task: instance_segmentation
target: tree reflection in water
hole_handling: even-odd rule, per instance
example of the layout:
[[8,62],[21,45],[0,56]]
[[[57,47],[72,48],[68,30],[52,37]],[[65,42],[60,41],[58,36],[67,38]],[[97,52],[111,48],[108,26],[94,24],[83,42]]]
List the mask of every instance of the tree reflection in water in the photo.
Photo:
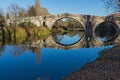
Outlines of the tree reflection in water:
[[14,57],[18,57],[23,54],[27,52],[26,51],[30,50],[33,54],[36,54],[36,63],[39,64],[41,60],[41,48],[39,47],[28,47],[30,48],[20,45],[16,45],[12,46],[6,45],[7,46],[0,47],[0,56],[2,56],[6,53],[13,55]]
[[0,56],[2,56],[3,55],[4,47],[0,47]]

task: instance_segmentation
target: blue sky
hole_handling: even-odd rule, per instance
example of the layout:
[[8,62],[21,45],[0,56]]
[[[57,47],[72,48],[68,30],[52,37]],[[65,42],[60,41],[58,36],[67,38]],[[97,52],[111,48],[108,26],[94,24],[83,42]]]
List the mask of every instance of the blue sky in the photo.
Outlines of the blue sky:
[[[100,0],[40,0],[41,4],[42,7],[46,7],[49,11],[51,14],[55,14],[66,13],[83,14],[97,15],[101,15],[104,16],[110,13],[107,13],[105,8],[104,7],[103,1],[102,3]],[[35,4],[34,3],[34,0],[1,0],[0,5],[0,7],[4,9],[4,12],[8,6],[13,3],[20,4],[18,5],[26,8],[27,8],[31,5]]]

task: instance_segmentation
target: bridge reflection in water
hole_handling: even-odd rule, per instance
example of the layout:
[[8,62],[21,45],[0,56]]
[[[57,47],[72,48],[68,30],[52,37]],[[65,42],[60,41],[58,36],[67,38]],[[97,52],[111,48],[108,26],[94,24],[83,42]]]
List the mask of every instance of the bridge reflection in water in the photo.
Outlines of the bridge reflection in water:
[[[27,38],[23,41],[18,42],[14,39],[11,39],[11,37],[8,37],[6,38],[7,35],[0,30],[2,34],[0,34],[0,44],[1,46],[8,45],[20,45],[26,47],[36,47],[43,48],[43,47],[47,48],[51,48],[64,49],[64,50],[69,49],[83,48],[90,47],[95,47],[109,45],[116,45],[120,44],[120,28],[119,30],[118,26],[111,22],[104,22],[100,24],[99,24],[95,30],[94,32],[90,33],[91,28],[90,30],[89,28],[85,30],[86,29],[82,28],[82,26],[80,30],[75,30],[73,27],[72,30],[66,30],[66,31],[62,33],[63,32],[58,32],[54,33],[54,31],[52,35],[45,39],[36,40],[32,39],[34,40],[29,40],[29,37]],[[14,38],[13,36],[12,38]],[[53,28],[54,30],[54,27]]]
[[[95,36],[88,35],[83,29],[81,30],[76,30],[75,29],[71,30],[69,30],[66,32],[62,34],[58,33],[55,33],[50,36],[46,39],[36,40],[29,40],[29,39],[20,43],[16,41],[15,43],[15,41],[11,41],[7,38],[6,40],[6,38],[1,40],[0,42],[1,46],[1,49],[3,52],[5,48],[9,45],[13,45],[14,51],[13,50],[9,53],[13,53],[13,55],[18,56],[25,51],[27,50],[25,49],[30,49],[32,52],[36,54],[37,63],[40,63],[41,49],[42,48],[53,48],[67,50],[83,48],[85,48],[89,46],[90,47],[94,47],[110,45],[119,45],[120,43],[120,36],[118,32],[117,31],[119,30],[117,26],[113,24],[110,23],[112,22],[105,22],[107,23],[103,23],[99,25],[98,26],[95,30],[96,31],[92,34],[95,34]],[[4,35],[0,35],[3,36],[4,38]],[[73,31],[73,30],[75,30],[75,31]],[[1,53],[0,55],[2,55]]]
[[[62,18],[56,21],[53,26],[51,30],[52,34],[48,38],[44,39],[36,40],[32,39],[34,40],[29,39],[29,37],[27,37],[24,41],[20,42],[17,42],[16,39],[11,39],[11,37],[9,37],[5,38],[7,36],[1,28],[0,40],[0,44],[2,48],[1,49],[5,47],[3,46],[10,45],[15,45],[13,46],[15,50],[16,51],[19,53],[13,55],[15,55],[18,56],[19,54],[24,52],[26,49],[30,49],[33,53],[36,53],[37,61],[38,64],[40,60],[40,57],[37,57],[41,55],[41,48],[53,48],[66,50],[75,49],[83,48],[94,47],[110,45],[119,45],[120,43],[120,30],[119,28],[114,22],[110,21],[106,21],[101,23],[94,29],[93,30],[92,25],[89,19],[89,16],[88,16],[85,28],[80,22],[72,18]],[[13,38],[15,38],[16,37],[12,37]],[[13,50],[12,52],[14,52]]]
[[[92,61],[99,55],[97,53],[105,48],[100,49],[96,48],[95,48],[93,53],[89,52],[89,50],[87,51],[79,48],[98,47],[98,46],[115,45],[119,45],[120,43],[120,26],[115,24],[114,21],[108,21],[103,19],[103,17],[98,17],[101,19],[96,19],[97,17],[92,16],[92,18],[89,17],[91,16],[81,16],[82,17],[86,19],[79,19],[79,15],[77,19],[76,17],[77,20],[73,19],[68,19],[68,18],[63,19],[64,16],[63,14],[63,17],[57,18],[58,20],[54,24],[52,28],[50,27],[52,34],[48,37],[45,39],[35,39],[34,41],[34,36],[31,40],[31,38],[27,36],[23,41],[18,37],[14,34],[14,36],[10,34],[7,36],[5,32],[7,30],[3,30],[1,27],[0,34],[0,57],[1,67],[3,68],[0,69],[0,77],[1,77],[5,80],[9,80],[5,78],[12,78],[10,77],[14,75],[6,75],[2,76],[4,74],[1,72],[7,73],[9,72],[3,71],[2,71],[4,67],[1,66],[7,65],[2,63],[5,61],[8,60],[13,60],[12,63],[7,62],[10,64],[10,65],[9,65],[5,68],[9,71],[10,74],[14,72],[12,71],[11,72],[11,64],[14,65],[16,66],[17,65],[17,67],[12,66],[19,72],[15,72],[20,74],[20,76],[15,74],[14,79],[10,79],[13,80],[17,80],[19,76],[21,79],[21,75],[23,77],[21,74],[24,74],[20,71],[24,71],[26,76],[24,76],[26,79],[27,80],[35,80],[37,76],[37,79],[39,79],[38,75],[45,77],[46,77],[47,73],[44,72],[48,71],[50,73],[48,74],[54,78],[54,79],[51,80],[60,80],[61,77],[63,77],[63,74],[68,75],[68,73],[73,72],[73,70],[71,69],[75,68],[76,70],[80,68],[80,66],[82,66],[87,62],[88,62],[87,58],[90,57],[93,57],[89,60]],[[29,58],[24,56],[23,58],[17,61],[21,63],[16,63],[15,63],[13,59],[9,59],[8,56],[5,59],[1,58],[1,56],[4,57],[3,55],[7,53],[9,53],[16,57],[21,55],[22,54],[27,55],[23,53],[32,53],[36,54],[36,63],[40,63],[43,65],[35,65],[33,62],[33,56],[31,59],[31,54],[26,54],[30,57]],[[54,52],[54,50],[50,51],[49,52],[49,48],[54,48],[55,50],[57,49],[58,51]],[[43,48],[45,53],[47,52],[47,54],[43,54],[44,56],[41,55]],[[44,63],[41,63],[41,56],[44,58]],[[23,68],[23,69],[18,70],[18,65]],[[62,52],[66,52],[71,54],[62,54]],[[96,25],[99,20],[100,22],[100,24],[96,26]],[[57,71],[52,71],[56,68],[58,68]],[[26,65],[26,60],[28,60],[28,64]],[[60,70],[64,71],[60,73],[60,75],[58,72],[62,71]],[[119,24],[119,21],[117,21],[115,22]],[[55,76],[57,76],[59,75],[59,77],[55,78]],[[67,23],[67,21],[70,21],[70,22],[71,23]],[[84,22],[81,25],[80,21],[82,22]],[[28,74],[32,74],[29,76],[28,78]],[[15,39],[15,38],[19,38],[20,39]],[[9,68],[9,70],[8,70],[8,66],[10,67]],[[35,69],[36,69],[36,71],[32,70]],[[102,22],[101,24],[101,20],[102,18]],[[87,57],[83,57],[83,55],[85,56]],[[55,74],[54,76],[51,74]],[[33,79],[33,75],[35,78]],[[69,17],[70,15],[66,16]],[[72,20],[74,21],[71,22],[71,20]],[[57,54],[58,52],[59,51],[59,54]],[[50,69],[47,68],[51,67],[50,68]],[[15,71],[16,70],[12,69],[13,70]],[[46,21],[49,22],[51,21]],[[47,48],[48,50],[45,49]],[[82,54],[80,53],[83,52]],[[61,68],[62,65],[62,70]],[[29,70],[30,72],[27,71]],[[44,74],[45,76],[42,75]],[[84,27],[83,24],[84,23]]]
[[[82,66],[91,61],[94,61],[98,55],[98,52],[102,51],[104,49],[109,47],[104,47],[92,49],[87,49],[69,50],[61,50],[45,48],[41,48],[37,47],[38,48],[33,47],[29,48],[19,45],[14,46],[10,46],[6,45],[6,46],[0,48],[0,66],[1,64],[0,73],[0,78],[3,80],[10,80],[8,79],[15,80],[38,80],[42,78],[44,80],[62,80],[63,77],[67,76],[74,71],[75,71],[81,68]],[[35,54],[36,56],[37,60],[38,60],[36,65],[35,63]],[[8,77],[5,77],[6,76]]]
[[[48,79],[49,79],[49,75],[51,79],[50,80],[61,80],[63,76],[67,76],[70,73],[76,70],[77,70],[87,62],[95,60],[98,55],[97,53],[100,51],[101,51],[105,48],[98,49],[98,48],[93,49],[95,53],[90,53],[93,51],[91,50],[86,51],[78,48],[80,48],[93,47],[109,45],[115,45],[120,43],[120,36],[118,31],[119,29],[110,23],[103,23],[106,27],[106,24],[110,24],[110,27],[107,27],[107,28],[100,24],[95,30],[96,31],[91,34],[89,34],[85,29],[81,29],[77,30],[73,28],[65,31],[66,32],[58,32],[53,34],[47,38],[46,39],[32,40],[28,37],[25,41],[20,42],[18,41],[13,41],[16,39],[12,39],[6,38],[5,37],[5,35],[1,35],[4,39],[2,38],[0,42],[1,45],[0,50],[0,62],[4,62],[2,59],[5,60],[10,60],[10,63],[11,61],[10,65],[7,66],[7,68],[5,67],[4,68],[8,70],[9,71],[2,71],[2,69],[3,67],[1,69],[0,76],[2,79],[7,80],[7,78],[14,80],[18,79],[19,80],[23,77],[28,80],[33,80],[41,78],[41,76],[46,79],[46,75]],[[9,53],[16,57],[20,56],[19,57],[19,59],[14,59],[14,60],[10,58],[10,59],[8,57],[4,59],[3,59],[3,55],[7,54],[5,53]],[[30,54],[26,54],[27,53],[32,53],[36,54],[36,61],[37,65],[36,66],[34,62],[33,63],[34,55]],[[15,76],[12,78],[13,75],[7,75],[7,77],[4,77],[2,72],[9,74],[12,72]],[[48,48],[52,48],[61,49],[61,50],[56,51]],[[67,52],[67,54],[62,54],[62,52]],[[0,66],[6,66],[5,64],[0,63],[1,64],[3,64]],[[22,60],[20,54],[25,54],[24,55],[25,56],[22,55]],[[22,74],[24,73],[24,75],[16,75],[19,74],[17,73]],[[11,67],[11,65],[12,63],[13,68],[11,68]],[[91,51],[89,54],[87,53],[90,51]],[[8,61],[5,63],[9,63],[9,61]],[[10,71],[13,70],[17,72]],[[101,38],[105,38],[106,39],[101,39]],[[20,77],[21,78],[20,79],[17,78]],[[91,30],[90,28],[88,31]],[[42,53],[43,51],[44,53],[44,54]],[[25,55],[26,55],[28,56],[26,57]],[[74,49],[76,50],[71,50]],[[80,53],[83,52],[82,54]],[[12,60],[13,60],[13,64],[12,61]],[[14,62],[16,61],[17,63]],[[17,68],[16,66],[17,64]],[[26,67],[27,65],[27,69]],[[28,71],[29,69],[29,73]],[[2,74],[2,78],[1,76]]]

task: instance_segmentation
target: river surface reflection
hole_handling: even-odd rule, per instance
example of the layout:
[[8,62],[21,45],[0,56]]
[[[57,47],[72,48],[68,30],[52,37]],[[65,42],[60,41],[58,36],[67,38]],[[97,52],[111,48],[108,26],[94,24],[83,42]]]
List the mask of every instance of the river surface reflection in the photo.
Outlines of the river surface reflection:
[[[66,24],[66,23],[68,19],[63,19],[63,21],[60,20],[60,23],[63,24],[64,21],[64,25],[61,26],[61,25],[55,24],[59,27],[54,26],[52,32],[53,34],[46,38],[40,39],[33,36],[26,36],[23,40],[20,38],[15,34],[14,33],[14,37],[8,36],[5,34],[4,30],[1,32],[0,37],[0,80],[61,80],[72,73],[73,72],[78,70],[84,65],[89,62],[93,61],[99,56],[99,52],[105,49],[106,48],[110,48],[113,46],[104,46],[102,45],[107,45],[107,42],[110,43],[109,41],[113,42],[111,41],[115,39],[111,39],[116,37],[118,35],[116,30],[114,30],[112,26],[109,30],[112,32],[110,32],[102,29],[106,29],[109,27],[105,28],[104,27],[103,25],[101,28],[101,24],[95,31],[95,35],[93,36],[87,33],[86,32],[84,29],[79,23],[75,25],[70,24],[72,23]],[[103,38],[105,37],[109,38],[105,41],[101,41],[97,38]],[[109,36],[114,33],[114,31],[116,31],[115,37],[113,36],[114,37]],[[96,46],[100,46],[102,47],[92,48],[85,48],[88,47],[94,47]],[[117,41],[115,42],[119,42],[120,37],[115,40]],[[103,32],[108,34],[104,35],[106,34],[103,35]],[[76,21],[73,22],[76,23]],[[4,36],[3,34],[4,32]]]
[[[102,51],[104,49],[108,47],[90,48],[83,49],[85,48],[70,50],[61,50],[50,48],[26,48],[19,45],[15,46],[14,46],[7,45],[0,48],[0,80],[60,80],[65,77],[72,73],[73,72],[79,69],[85,64],[88,62],[95,60],[98,56],[98,52]],[[109,47],[111,47],[110,45]]]
[[[54,41],[56,41],[58,44],[61,44],[61,45],[66,45],[66,46],[72,45],[80,41],[84,35],[84,33],[81,32],[81,33],[80,32],[75,32],[74,34],[71,33],[71,34],[69,33],[69,34],[63,34],[62,36],[61,34],[56,34],[56,35],[54,35]],[[72,35],[71,34],[72,34]]]

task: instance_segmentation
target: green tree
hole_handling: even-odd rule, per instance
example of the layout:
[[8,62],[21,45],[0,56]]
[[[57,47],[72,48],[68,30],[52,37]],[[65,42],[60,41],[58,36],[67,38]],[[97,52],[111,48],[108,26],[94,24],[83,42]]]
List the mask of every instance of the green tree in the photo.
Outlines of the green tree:
[[0,24],[3,23],[4,23],[4,12],[0,7]]
[[46,9],[48,8],[45,8],[41,7],[41,11],[40,15],[48,15],[49,13],[50,12]]
[[28,10],[28,14],[27,15],[31,17],[32,16],[36,16],[35,6],[34,8],[33,4]]
[[44,16],[49,14],[48,10],[47,9],[40,6],[40,1],[39,0],[35,0],[35,5],[34,6],[32,5],[28,10],[28,16]]
[[10,19],[10,16],[8,12],[7,11],[6,19]]
[[19,13],[18,17],[21,18],[28,16],[27,15],[27,11],[23,8],[21,7],[19,11]]

